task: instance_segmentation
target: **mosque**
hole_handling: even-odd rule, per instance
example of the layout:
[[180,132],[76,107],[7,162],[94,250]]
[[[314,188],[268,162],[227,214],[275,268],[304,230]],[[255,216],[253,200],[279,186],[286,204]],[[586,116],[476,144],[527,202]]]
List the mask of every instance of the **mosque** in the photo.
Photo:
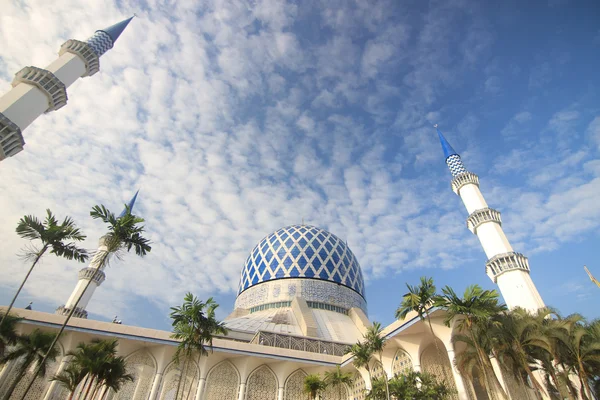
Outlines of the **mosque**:
[[[136,378],[117,393],[108,393],[111,400],[173,400],[181,376],[185,399],[208,400],[304,400],[303,381],[306,374],[323,373],[338,367],[355,373],[354,383],[341,390],[327,390],[322,396],[323,400],[337,399],[363,400],[370,385],[366,370],[354,368],[351,355],[345,353],[350,345],[361,340],[370,322],[368,318],[367,295],[359,261],[346,243],[334,234],[316,226],[291,225],[268,234],[252,249],[241,271],[239,287],[234,309],[224,321],[230,333],[214,339],[212,353],[182,371],[171,361],[177,345],[170,332],[90,320],[85,309],[95,290],[107,277],[93,262],[79,272],[79,280],[70,298],[52,314],[23,309],[15,310],[23,319],[18,328],[22,334],[38,328],[56,332],[88,283],[92,281],[59,343],[61,354],[46,373],[50,377],[65,368],[69,357],[65,355],[80,343],[96,339],[118,338],[120,355],[126,357],[128,369]],[[67,101],[66,88],[80,77],[90,76],[99,71],[99,58],[111,49],[132,18],[96,32],[88,41],[69,40],[61,47],[58,59],[46,68],[26,67],[17,73],[11,90],[0,98],[0,160],[17,154],[24,149],[23,130],[42,114],[63,107]],[[500,212],[488,206],[479,189],[479,176],[466,170],[459,156],[438,130],[447,165],[452,175],[451,188],[462,199],[468,213],[466,225],[480,241],[488,260],[485,266],[486,273],[498,286],[509,307],[519,306],[532,310],[545,306],[530,277],[527,257],[513,250],[503,231]],[[488,399],[483,389],[463,378],[453,364],[456,355],[464,349],[452,343],[455,327],[445,327],[443,310],[433,310],[431,316],[435,337],[415,313],[385,327],[382,333],[388,340],[381,363],[375,360],[371,368],[375,376],[393,376],[407,370],[426,371],[438,377],[452,377],[450,384],[456,391],[455,399]],[[59,384],[38,377],[26,399],[65,400],[69,394]],[[492,359],[502,385],[513,399],[528,398],[527,389],[521,386]],[[0,387],[15,378],[15,364],[9,361],[0,372]],[[25,388],[21,383],[10,399],[20,399]],[[137,194],[130,202],[131,209],[135,204]]]

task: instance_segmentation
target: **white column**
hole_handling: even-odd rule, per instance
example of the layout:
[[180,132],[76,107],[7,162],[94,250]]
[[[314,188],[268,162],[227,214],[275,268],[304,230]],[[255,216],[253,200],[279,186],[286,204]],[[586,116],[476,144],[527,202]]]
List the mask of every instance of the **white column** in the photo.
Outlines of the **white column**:
[[450,349],[447,352],[451,365],[452,374],[455,382],[456,387],[458,394],[459,400],[469,400],[468,392],[465,386],[462,375],[459,372],[455,366],[454,362],[455,360],[455,355],[454,351]]
[[162,373],[158,372],[157,372],[155,376],[152,388],[149,396],[149,400],[156,400],[161,383],[162,379]]
[[284,396],[284,387],[279,387],[278,390],[278,400],[283,400]]
[[[43,396],[43,400],[47,400],[51,399],[52,395],[58,384],[58,382],[56,381],[51,381],[48,389],[44,397]],[[70,356],[64,356],[62,359],[60,364],[55,374],[56,375],[60,374],[64,369],[67,365],[70,358]]]
[[206,381],[206,378],[200,378],[199,381],[197,389],[197,391],[195,399],[197,400],[201,400],[202,398],[205,385]]
[[504,380],[504,377],[501,371],[500,365],[499,364],[495,357],[490,357],[490,360],[495,374],[498,379],[503,390],[508,394],[507,386]]
[[239,390],[238,400],[244,400],[245,398],[245,394],[246,384],[244,383],[240,383]]

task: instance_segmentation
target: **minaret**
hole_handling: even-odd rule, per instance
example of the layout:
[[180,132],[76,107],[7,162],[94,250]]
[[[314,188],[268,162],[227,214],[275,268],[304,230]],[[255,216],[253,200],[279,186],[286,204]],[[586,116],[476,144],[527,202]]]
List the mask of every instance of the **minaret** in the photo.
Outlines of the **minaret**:
[[533,312],[545,306],[542,299],[530,277],[528,259],[522,254],[516,253],[503,232],[500,212],[488,206],[479,188],[479,179],[477,175],[466,170],[459,155],[446,140],[435,124],[445,157],[445,161],[453,177],[451,185],[454,192],[460,196],[469,214],[466,223],[469,230],[477,236],[487,256],[486,272],[492,281],[497,284],[506,303],[509,308],[520,307]]
[[133,17],[132,17],[107,28],[96,32],[86,42],[70,39],[61,46],[58,58],[44,69],[32,66],[26,67],[17,72],[12,83],[12,89],[0,98],[0,161],[21,152],[25,143],[21,132],[42,114],[57,110],[66,105],[67,101],[67,88],[79,78],[93,75],[99,71],[99,60],[102,55],[111,48]]
[[[101,285],[105,278],[105,274],[102,268],[98,268],[98,261],[99,253],[107,250],[104,241],[102,237],[99,242],[99,247],[95,257],[92,260],[89,266],[80,270],[78,283],[65,305],[61,306],[56,309],[56,314],[64,315],[68,315],[71,309],[87,285],[88,281],[93,280],[79,302],[73,315],[74,317],[83,318],[87,318],[88,312],[85,310],[96,288]],[[130,212],[132,211],[139,192],[138,190],[130,201],[128,205]],[[126,207],[118,217],[123,217],[127,211]]]

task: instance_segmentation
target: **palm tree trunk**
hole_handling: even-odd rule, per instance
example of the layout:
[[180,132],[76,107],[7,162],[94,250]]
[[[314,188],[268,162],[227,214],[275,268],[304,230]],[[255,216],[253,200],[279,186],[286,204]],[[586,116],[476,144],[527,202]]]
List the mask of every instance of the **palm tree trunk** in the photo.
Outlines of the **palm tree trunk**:
[[98,393],[98,392],[102,387],[102,383],[98,380],[95,385],[93,390],[92,393],[91,399],[95,399],[95,398]]
[[92,377],[89,382],[87,387],[86,392],[84,396],[84,400],[87,400],[88,395],[92,386],[95,382],[95,378]]
[[15,302],[19,294],[34,268],[40,259],[46,251],[49,245],[44,245],[40,251],[37,255],[34,261],[26,275],[17,291],[12,299],[10,304],[8,308],[0,321],[0,327],[4,321],[7,317],[12,309]]
[[76,388],[75,388],[71,391],[70,391],[69,395],[68,400],[72,400],[75,392],[76,390]]
[[88,374],[85,375],[85,381],[84,379],[80,389],[79,386],[75,388],[75,393],[77,393],[77,399],[80,400],[81,400],[81,396],[84,390],[87,385],[89,378],[90,375]]
[[589,400],[593,400],[594,398],[592,394],[591,388],[589,385],[589,380],[585,371],[584,367],[580,362],[579,365],[579,371],[580,369],[579,378],[582,385],[582,391]]
[[542,387],[533,374],[526,360],[524,360],[524,364],[523,365],[526,372],[531,381],[533,386],[535,390],[534,392],[538,400],[543,400],[543,398],[542,394],[546,394]]
[[[42,360],[38,365],[34,374],[35,377],[40,369],[47,359],[47,357],[58,341],[66,326],[76,310],[77,306],[89,287],[93,279],[89,279],[84,289],[71,309],[67,317],[63,323],[59,331]],[[31,388],[35,379],[32,379],[29,384],[25,390],[20,400],[24,400],[27,394]],[[99,265],[104,265],[104,261],[96,262],[96,269],[99,269]],[[108,257],[108,252],[104,252],[105,254],[100,258],[104,258]]]
[[19,383],[22,379],[27,369],[31,362],[32,361],[25,360],[25,362],[21,365],[17,376],[11,384],[8,389],[3,398],[4,400],[8,400]]

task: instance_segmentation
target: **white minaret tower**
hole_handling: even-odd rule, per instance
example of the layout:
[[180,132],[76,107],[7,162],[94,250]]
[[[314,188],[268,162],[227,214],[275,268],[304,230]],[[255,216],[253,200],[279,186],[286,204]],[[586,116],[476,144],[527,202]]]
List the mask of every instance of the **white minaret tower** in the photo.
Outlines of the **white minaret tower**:
[[[99,242],[99,247],[96,255],[92,260],[89,266],[79,271],[79,279],[75,288],[65,305],[61,306],[56,309],[56,314],[67,316],[81,295],[85,290],[84,294],[77,306],[73,316],[79,318],[87,318],[88,312],[85,310],[96,288],[101,285],[105,278],[105,274],[101,265],[99,269],[98,261],[99,253],[107,250],[102,237]],[[130,212],[132,211],[139,192],[138,190],[130,201],[128,205]],[[127,207],[119,216],[120,217],[124,216],[127,211]],[[92,281],[86,291],[85,289],[90,279]]]
[[460,196],[469,214],[466,223],[470,231],[477,236],[487,256],[486,272],[493,282],[497,284],[506,303],[509,308],[520,307],[533,312],[545,306],[543,301],[530,277],[528,259],[523,255],[514,251],[503,231],[500,212],[488,206],[479,189],[479,179],[477,175],[466,170],[460,157],[446,140],[438,128],[437,131],[446,158],[445,161],[453,177],[451,185],[454,192]]
[[62,45],[57,59],[44,69],[31,66],[26,67],[17,72],[12,83],[12,89],[0,98],[0,161],[22,151],[25,143],[21,132],[42,114],[56,110],[67,104],[67,94],[66,89],[80,77],[92,76],[99,71],[99,58],[107,51],[112,48],[118,38],[133,17],[105,29],[96,31],[86,42],[70,39]]

